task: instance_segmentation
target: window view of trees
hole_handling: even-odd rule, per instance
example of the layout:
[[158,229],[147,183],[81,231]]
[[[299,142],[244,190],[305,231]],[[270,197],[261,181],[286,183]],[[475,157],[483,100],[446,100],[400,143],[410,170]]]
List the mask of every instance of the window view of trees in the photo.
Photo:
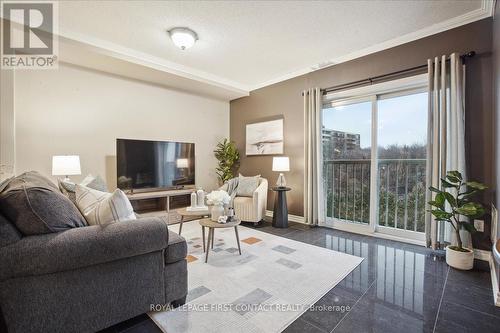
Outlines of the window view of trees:
[[[377,217],[379,225],[406,230],[424,232],[425,193],[426,189],[426,105],[427,97],[426,93],[408,95],[378,102],[378,125],[377,138],[379,144],[377,148]],[[331,121],[326,117],[322,131],[324,185],[327,217],[365,224],[369,224],[370,197],[371,139],[369,130],[363,129],[360,117],[362,105],[358,106],[359,112],[355,115],[356,105],[349,110],[345,107],[325,109],[323,113],[330,112]],[[338,121],[341,116],[355,118],[350,123]],[[365,111],[364,118],[368,117]]]

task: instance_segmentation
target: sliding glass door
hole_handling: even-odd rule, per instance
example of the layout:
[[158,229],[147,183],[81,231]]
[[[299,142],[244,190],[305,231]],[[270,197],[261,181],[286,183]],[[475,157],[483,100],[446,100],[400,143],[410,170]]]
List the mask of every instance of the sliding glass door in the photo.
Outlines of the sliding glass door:
[[423,87],[355,97],[325,100],[322,117],[323,181],[326,225],[350,231],[370,233],[377,232],[414,240],[424,240],[424,226],[427,132],[427,93]]
[[333,104],[323,110],[323,116],[322,137],[324,172],[326,184],[327,198],[326,202],[327,216],[331,218],[336,222],[347,222],[368,225],[370,221],[370,177],[372,141],[372,125],[371,121],[372,109],[372,100],[357,100]]
[[410,237],[411,233],[402,231],[418,232],[423,233],[425,229],[424,213],[425,209],[427,130],[427,92],[420,92],[411,94],[382,96],[377,102],[378,122],[377,130],[378,142],[378,182],[378,206],[377,223],[381,231],[404,237]]

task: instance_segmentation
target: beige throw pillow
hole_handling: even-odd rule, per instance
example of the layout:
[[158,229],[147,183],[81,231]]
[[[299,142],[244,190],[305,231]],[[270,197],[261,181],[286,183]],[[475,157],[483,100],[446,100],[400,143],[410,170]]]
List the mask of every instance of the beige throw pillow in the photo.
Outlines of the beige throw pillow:
[[76,204],[85,218],[89,225],[97,225],[136,219],[134,212],[129,200],[123,191],[116,189],[113,193],[109,193],[96,190],[77,184],[76,185],[75,189],[76,195]]
[[246,177],[240,174],[238,178],[237,196],[244,197],[252,197],[254,192],[257,188],[259,184],[260,179],[260,175],[250,177]]

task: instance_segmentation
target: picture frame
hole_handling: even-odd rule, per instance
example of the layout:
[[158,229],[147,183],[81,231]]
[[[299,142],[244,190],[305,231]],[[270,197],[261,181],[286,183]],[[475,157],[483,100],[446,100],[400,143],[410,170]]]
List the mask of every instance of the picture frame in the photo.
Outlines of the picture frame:
[[248,124],[246,126],[246,156],[265,155],[275,155],[284,153],[284,145],[283,130],[284,118]]

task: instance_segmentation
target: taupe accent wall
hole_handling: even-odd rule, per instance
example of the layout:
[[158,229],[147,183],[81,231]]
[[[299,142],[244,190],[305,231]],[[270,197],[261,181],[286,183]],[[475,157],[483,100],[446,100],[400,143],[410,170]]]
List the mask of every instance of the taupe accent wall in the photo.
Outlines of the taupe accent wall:
[[[471,50],[477,51],[478,55],[467,61],[466,121],[466,143],[469,178],[484,182],[493,187],[493,146],[492,47],[492,19],[488,18],[477,22],[347,62],[333,66],[253,91],[248,96],[230,102],[230,138],[235,141],[242,155],[240,172],[245,175],[261,174],[270,180],[271,184],[275,182],[277,174],[271,171],[272,156],[245,156],[245,124],[283,115],[284,123],[285,155],[290,157],[291,171],[286,174],[287,182],[293,190],[288,193],[289,213],[303,217],[304,175],[304,143],[302,91],[312,87],[325,88],[413,67],[425,64],[428,58],[456,52],[464,53]],[[488,248],[489,220],[485,232],[474,237],[475,246]],[[482,199],[485,203],[490,203],[492,198],[490,190]],[[268,201],[268,209],[272,210],[274,196],[271,192]],[[325,33],[325,43],[329,36]]]

